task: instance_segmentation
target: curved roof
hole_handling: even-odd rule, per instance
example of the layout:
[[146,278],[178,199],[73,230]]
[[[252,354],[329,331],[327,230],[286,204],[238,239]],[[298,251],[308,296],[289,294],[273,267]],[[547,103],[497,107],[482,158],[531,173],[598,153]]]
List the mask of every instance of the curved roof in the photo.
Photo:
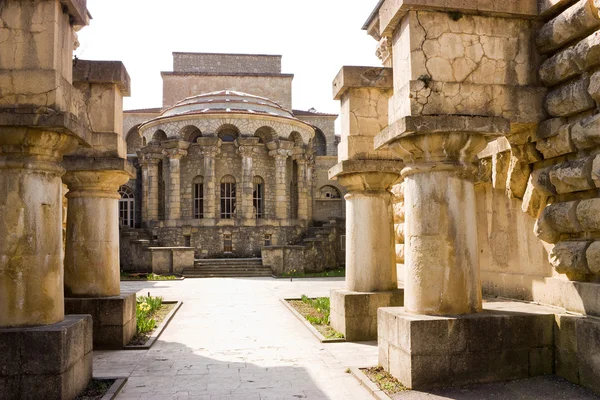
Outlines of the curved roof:
[[165,110],[160,117],[168,117],[189,114],[224,113],[237,113],[241,112],[245,113],[269,115],[290,118],[295,118],[291,111],[285,109],[275,102],[266,98],[235,91],[227,90],[219,91],[192,96],[178,102],[173,106]]

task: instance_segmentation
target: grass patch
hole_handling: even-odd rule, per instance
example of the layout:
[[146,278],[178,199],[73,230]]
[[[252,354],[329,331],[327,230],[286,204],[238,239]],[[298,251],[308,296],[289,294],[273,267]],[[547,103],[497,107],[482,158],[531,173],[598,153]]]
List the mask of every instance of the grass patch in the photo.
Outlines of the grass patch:
[[329,325],[330,319],[330,300],[328,297],[310,298],[303,294],[301,300],[289,300],[290,304],[327,339],[340,338],[344,337],[342,334],[336,331]]
[[100,400],[106,393],[115,381],[115,379],[92,379],[88,384],[85,390],[79,395],[74,400]]
[[378,386],[380,390],[384,391],[388,396],[392,396],[400,392],[409,390],[404,386],[394,377],[379,366],[380,367],[374,367],[361,369],[361,371],[365,373],[370,380],[374,382]]
[[129,345],[144,345],[153,332],[175,306],[175,304],[162,304],[162,297],[142,296],[137,297],[136,312],[136,322],[137,326],[136,334]]
[[345,277],[345,268],[336,269],[319,272],[304,273],[293,271],[287,272],[282,275],[284,277],[296,277],[300,278],[305,277]]
[[172,275],[159,275],[152,273],[129,273],[121,272],[121,279],[129,280],[152,281],[156,281],[175,280],[179,277]]

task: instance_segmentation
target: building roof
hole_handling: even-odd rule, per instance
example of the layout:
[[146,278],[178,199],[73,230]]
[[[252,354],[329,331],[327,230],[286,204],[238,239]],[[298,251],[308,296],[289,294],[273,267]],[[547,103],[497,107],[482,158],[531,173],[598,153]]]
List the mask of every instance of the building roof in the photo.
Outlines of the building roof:
[[240,112],[254,114],[259,114],[277,116],[296,119],[292,112],[284,108],[276,102],[266,98],[236,91],[226,90],[213,92],[192,96],[178,102],[174,105],[162,112],[161,117],[167,117],[188,114],[227,113],[233,113]]
[[295,116],[305,116],[326,117],[337,117],[338,115],[339,114],[322,113],[314,111],[310,111],[293,109],[292,111]]
[[127,113],[160,113],[162,110],[162,108],[144,108],[146,109],[141,109],[125,110],[122,112]]

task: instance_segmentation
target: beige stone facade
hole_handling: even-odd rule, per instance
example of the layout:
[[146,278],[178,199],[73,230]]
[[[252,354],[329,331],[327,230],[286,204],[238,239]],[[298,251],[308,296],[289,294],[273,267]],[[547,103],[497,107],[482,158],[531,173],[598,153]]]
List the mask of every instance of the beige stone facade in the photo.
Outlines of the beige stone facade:
[[[383,189],[392,191],[393,217],[386,218],[394,233],[400,285],[404,287],[404,307],[379,309],[378,332],[381,364],[411,388],[508,379],[499,366],[481,374],[480,363],[504,366],[507,352],[530,354],[510,368],[512,372],[525,368],[530,376],[555,370],[557,374],[598,390],[597,384],[582,370],[599,366],[579,349],[540,339],[534,343],[490,342],[488,350],[476,348],[478,338],[470,335],[479,329],[503,329],[499,337],[514,329],[512,316],[504,313],[505,328],[495,328],[493,314],[482,300],[484,294],[538,302],[597,317],[598,272],[596,209],[598,195],[596,170],[598,99],[596,42],[600,21],[600,4],[594,1],[521,1],[517,2],[381,0],[363,28],[377,41],[376,50],[384,68],[344,67],[333,82],[334,96],[341,101],[343,129],[339,165],[329,172],[345,185],[343,171],[355,172],[343,163],[373,162],[372,171],[390,170],[389,162],[400,172],[398,182],[389,181]],[[593,318],[578,319],[579,333],[557,315],[554,331],[576,342],[582,333],[600,331]],[[347,243],[354,253],[350,258],[379,257],[388,250],[367,251]],[[554,356],[533,357],[529,346],[554,348]],[[357,215],[355,221],[348,217],[348,233],[374,217]],[[361,272],[348,271],[348,276],[367,274],[372,267],[363,266]],[[419,347],[433,341],[442,340],[430,349]],[[532,326],[532,335],[548,329]],[[457,352],[463,340],[467,340],[465,350]],[[535,315],[522,316],[533,324]],[[380,211],[377,226],[387,212]],[[360,186],[371,188],[366,179]]]
[[[344,218],[344,188],[327,177],[327,170],[336,163],[337,143],[334,128],[335,115],[291,109],[291,89],[292,75],[281,73],[281,56],[186,53],[174,53],[174,72],[163,72],[164,102],[162,109],[135,110],[125,112],[124,129],[127,133],[127,151],[131,160],[139,165],[137,178],[127,184],[135,199],[133,217],[121,222],[132,228],[144,228],[160,246],[186,246],[195,248],[196,258],[212,258],[228,255],[236,257],[260,257],[262,247],[288,245],[300,243],[308,227]],[[336,247],[335,265],[343,259],[340,237],[334,240]]]

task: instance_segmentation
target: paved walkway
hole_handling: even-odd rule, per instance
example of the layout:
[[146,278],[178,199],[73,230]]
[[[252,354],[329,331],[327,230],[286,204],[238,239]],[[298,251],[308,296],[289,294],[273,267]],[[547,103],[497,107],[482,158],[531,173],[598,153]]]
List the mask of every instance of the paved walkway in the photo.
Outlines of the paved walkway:
[[321,344],[278,300],[284,297],[295,297],[305,294],[312,296],[328,296],[329,290],[343,286],[343,278],[297,279],[244,278],[224,279],[215,278],[165,282],[122,282],[122,291],[136,291],[141,295],[159,295],[168,300],[184,300],[183,305],[155,345],[149,351],[96,351],[94,355],[94,376],[129,376],[127,384],[117,399],[196,399],[200,400],[307,399],[371,399],[370,394],[345,370],[349,366],[368,366],[377,364],[377,347],[375,342],[358,344],[352,343]]

